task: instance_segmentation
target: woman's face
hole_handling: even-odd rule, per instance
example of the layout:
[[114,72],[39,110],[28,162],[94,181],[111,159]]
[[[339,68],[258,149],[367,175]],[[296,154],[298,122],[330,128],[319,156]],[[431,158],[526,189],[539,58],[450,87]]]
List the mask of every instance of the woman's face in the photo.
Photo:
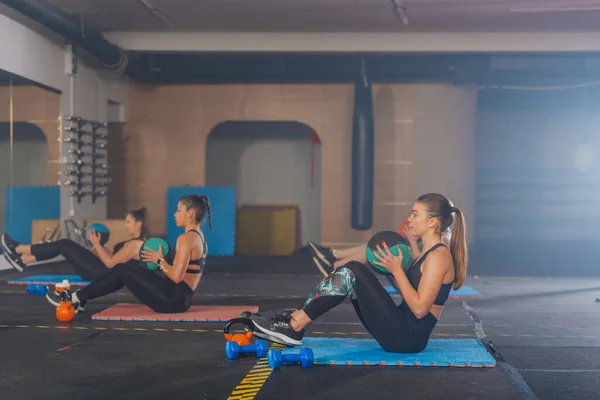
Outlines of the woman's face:
[[179,227],[185,227],[186,224],[186,220],[187,210],[185,206],[179,202],[178,203],[177,208],[175,213],[174,216],[176,224]]
[[412,235],[416,237],[422,237],[427,232],[431,229],[435,229],[436,222],[434,218],[430,218],[428,215],[428,209],[426,205],[415,201],[410,217],[408,218],[409,224],[409,228]]
[[128,235],[133,236],[136,234],[136,230],[141,226],[141,222],[140,221],[136,221],[131,214],[127,214],[126,218],[125,219],[125,230]]

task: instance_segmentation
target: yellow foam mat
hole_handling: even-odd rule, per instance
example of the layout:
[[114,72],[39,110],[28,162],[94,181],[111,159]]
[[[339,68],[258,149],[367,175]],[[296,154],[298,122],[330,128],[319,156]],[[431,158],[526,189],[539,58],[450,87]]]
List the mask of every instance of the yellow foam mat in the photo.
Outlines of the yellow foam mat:
[[236,250],[237,254],[242,255],[291,255],[296,249],[296,226],[297,222],[296,213],[296,209],[292,208],[267,209],[255,208],[251,208],[247,209],[241,208],[238,213],[237,245]]

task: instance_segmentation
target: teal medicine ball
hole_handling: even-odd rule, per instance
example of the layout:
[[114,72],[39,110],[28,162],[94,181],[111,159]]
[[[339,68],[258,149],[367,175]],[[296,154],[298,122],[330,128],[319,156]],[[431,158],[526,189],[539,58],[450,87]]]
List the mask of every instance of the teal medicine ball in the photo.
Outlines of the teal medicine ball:
[[[141,254],[144,250],[149,249],[155,251],[159,251],[159,245],[162,246],[163,259],[168,254],[170,250],[170,246],[164,239],[160,238],[149,238],[141,245],[140,252],[139,256],[142,261],[142,256]],[[154,271],[158,269],[158,265],[154,263],[150,262],[146,262],[146,265],[149,270]]]
[[110,234],[108,229],[104,224],[98,223],[93,223],[86,227],[85,232],[85,241],[87,245],[88,245],[92,244],[88,241],[87,235],[90,230],[94,230],[96,233],[100,234],[100,244],[103,246],[107,243],[110,237]]
[[401,252],[403,257],[402,266],[405,272],[410,263],[410,246],[407,240],[397,232],[393,231],[381,231],[371,237],[367,244],[366,251],[366,258],[369,265],[378,273],[386,275],[390,275],[391,273],[381,266],[375,264],[372,262],[378,262],[378,260],[372,251],[378,252],[377,245],[380,245],[383,252],[382,243],[386,243],[392,254],[396,256]]

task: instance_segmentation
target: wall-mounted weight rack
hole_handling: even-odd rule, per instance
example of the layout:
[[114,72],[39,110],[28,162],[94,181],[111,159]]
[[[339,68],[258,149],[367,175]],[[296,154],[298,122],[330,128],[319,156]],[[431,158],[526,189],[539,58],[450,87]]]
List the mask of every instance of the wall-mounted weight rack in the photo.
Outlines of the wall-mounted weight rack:
[[[108,139],[107,124],[74,116],[68,116],[63,119],[68,123],[62,128],[65,132],[64,142],[72,145],[67,151],[67,156],[63,160],[64,165],[60,174],[69,178],[59,181],[59,185],[69,186],[75,189],[69,191],[69,196],[76,198],[80,204],[85,196],[91,196],[92,203],[96,202],[97,198],[105,196],[111,179],[108,175],[107,155]],[[92,188],[84,190],[87,186]]]

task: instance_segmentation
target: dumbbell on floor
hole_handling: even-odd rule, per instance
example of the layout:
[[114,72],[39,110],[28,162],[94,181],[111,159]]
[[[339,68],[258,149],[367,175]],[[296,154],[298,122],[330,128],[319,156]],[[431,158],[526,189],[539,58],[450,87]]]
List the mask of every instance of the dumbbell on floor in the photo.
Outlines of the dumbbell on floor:
[[255,353],[257,357],[261,358],[266,356],[268,351],[269,345],[265,340],[259,339],[253,344],[240,346],[237,342],[233,341],[227,341],[225,348],[226,357],[229,359],[235,359],[239,357],[239,354]]
[[309,368],[313,366],[314,360],[314,355],[312,350],[308,348],[302,348],[299,354],[283,354],[280,350],[274,349],[270,350],[268,356],[269,366],[274,369],[279,369],[283,363],[295,363],[300,362],[301,368]]
[[45,296],[48,292],[49,291],[47,286],[45,285],[30,284],[27,286],[27,290],[28,294],[32,295]]

